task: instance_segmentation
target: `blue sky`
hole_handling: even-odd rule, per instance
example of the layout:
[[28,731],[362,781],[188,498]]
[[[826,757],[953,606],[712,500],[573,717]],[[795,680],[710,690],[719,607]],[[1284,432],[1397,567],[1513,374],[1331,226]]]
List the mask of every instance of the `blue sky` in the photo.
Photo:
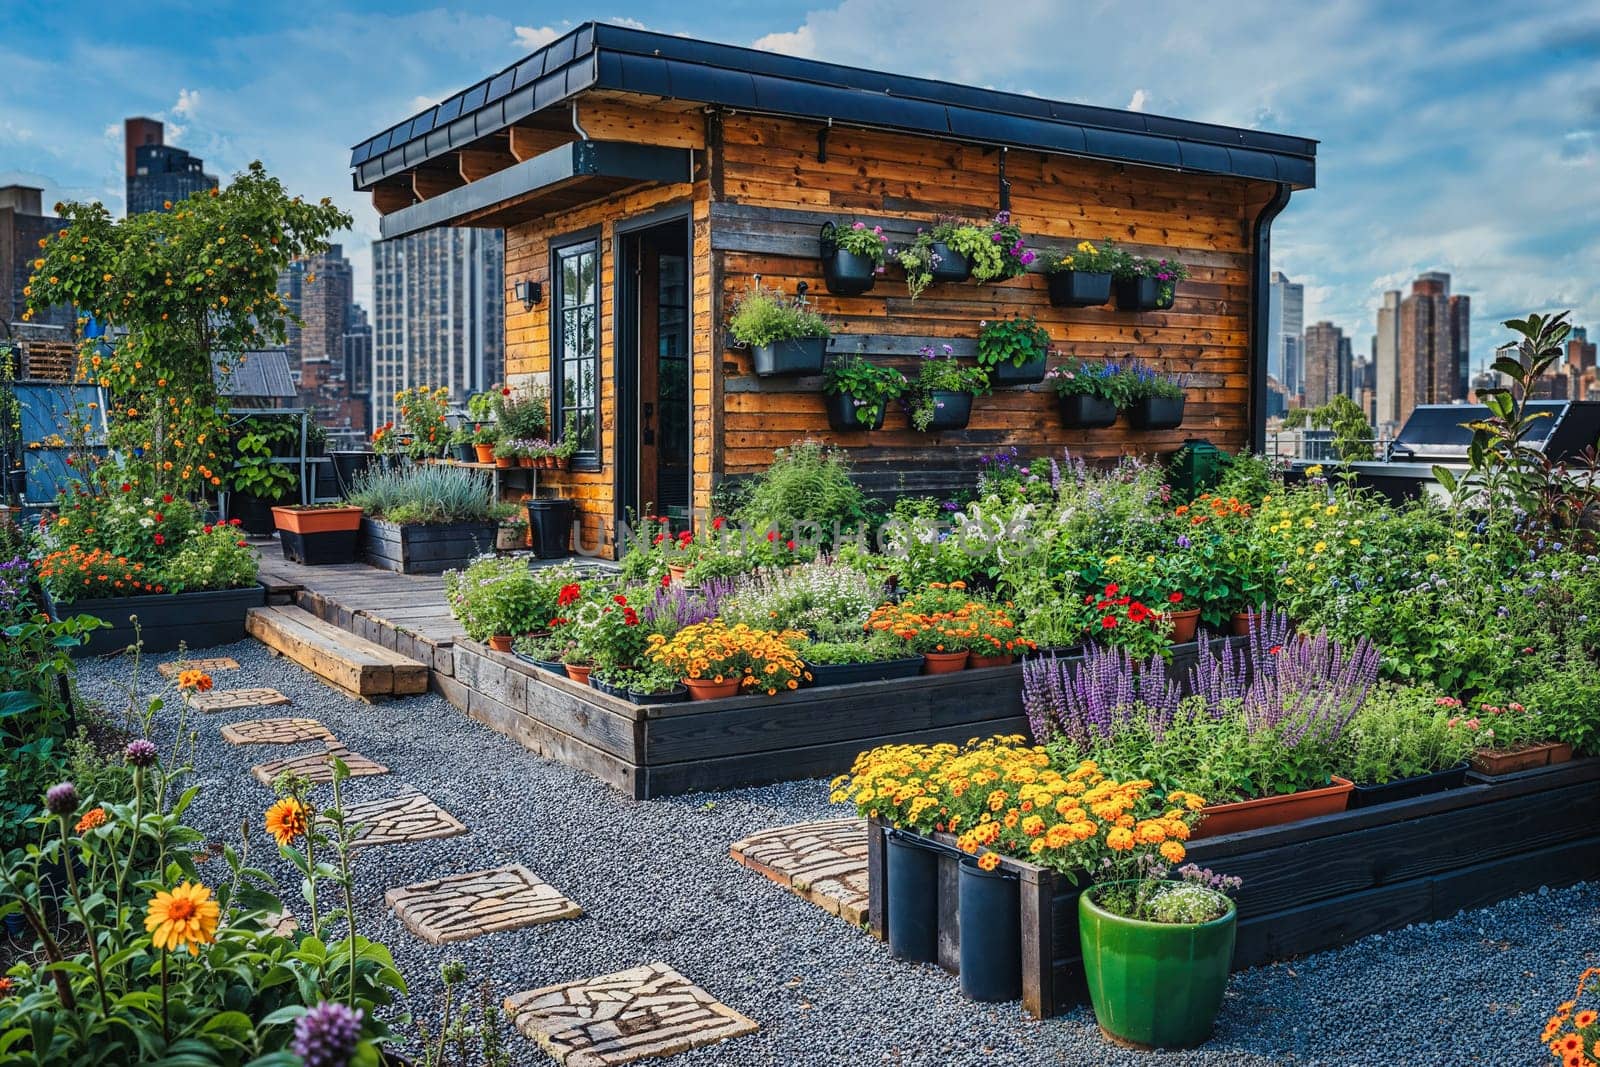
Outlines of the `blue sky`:
[[1321,140],[1318,189],[1297,195],[1275,229],[1274,265],[1307,285],[1307,320],[1331,318],[1366,347],[1380,293],[1427,269],[1448,270],[1474,303],[1474,363],[1504,337],[1498,321],[1527,310],[1568,307],[1600,334],[1600,1],[1518,3],[1231,0],[1226,4],[1073,2],[1058,0],[833,0],[714,3],[475,4],[467,11],[404,2],[0,4],[0,179],[45,185],[48,198],[100,198],[119,211],[122,199],[121,119],[141,113],[169,122],[169,140],[203,156],[212,172],[229,175],[259,157],[296,192],[333,198],[357,216],[354,232],[344,236],[364,295],[376,216],[349,185],[348,146],[516,58],[580,21],[597,18],[837,61],[1073,100],[1293,133]]

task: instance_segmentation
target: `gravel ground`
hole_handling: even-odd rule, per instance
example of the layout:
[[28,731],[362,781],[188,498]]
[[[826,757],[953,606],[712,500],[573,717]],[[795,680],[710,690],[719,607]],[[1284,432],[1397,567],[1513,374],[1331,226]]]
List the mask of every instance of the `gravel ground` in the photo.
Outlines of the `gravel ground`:
[[[1155,1056],[1114,1049],[1102,1041],[1087,1008],[1043,1023],[1029,1020],[1017,1006],[981,1006],[961,999],[955,979],[936,969],[895,962],[881,944],[728,859],[729,844],[765,827],[841,813],[827,804],[824,783],[812,781],[638,803],[469,720],[434,693],[370,707],[350,700],[251,641],[200,652],[237,658],[242,669],[217,675],[218,687],[275,686],[293,706],[196,715],[198,797],[190,821],[216,839],[236,842],[241,819],[257,828],[272,793],[248,776],[250,765],[303,750],[303,746],[230,746],[217,733],[223,722],[288,715],[320,718],[350,749],[391,767],[391,775],[350,781],[352,802],[419,789],[471,828],[460,838],[364,850],[358,857],[358,909],[362,932],[387,944],[413,988],[412,1011],[433,1015],[439,964],[459,957],[476,980],[489,973],[499,995],[664,960],[761,1025],[759,1033],[674,1057],[673,1065],[1064,1064],[1282,1065],[1489,1064],[1517,1067],[1553,1062],[1536,1041],[1545,1017],[1568,995],[1582,967],[1600,962],[1600,885],[1530,895],[1444,922],[1369,938],[1345,949],[1235,975],[1212,1042],[1200,1051]],[[434,948],[409,933],[382,904],[386,888],[511,862],[523,863],[586,908],[585,917]],[[115,706],[129,667],[113,660],[84,663],[80,681],[85,694]],[[253,859],[283,878],[290,869],[264,848],[258,831]],[[517,1064],[549,1063],[532,1043],[513,1036]],[[180,712],[169,706],[159,720],[169,734]],[[144,689],[161,684],[148,661]]]

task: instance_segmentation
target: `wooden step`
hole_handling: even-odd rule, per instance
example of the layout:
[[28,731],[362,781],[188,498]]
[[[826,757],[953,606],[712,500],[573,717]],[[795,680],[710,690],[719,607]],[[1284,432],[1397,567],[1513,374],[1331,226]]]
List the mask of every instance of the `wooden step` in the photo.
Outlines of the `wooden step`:
[[281,653],[341,690],[363,699],[418,694],[428,691],[429,667],[333,625],[300,608],[291,606],[271,606],[249,609],[246,630],[276,652]]

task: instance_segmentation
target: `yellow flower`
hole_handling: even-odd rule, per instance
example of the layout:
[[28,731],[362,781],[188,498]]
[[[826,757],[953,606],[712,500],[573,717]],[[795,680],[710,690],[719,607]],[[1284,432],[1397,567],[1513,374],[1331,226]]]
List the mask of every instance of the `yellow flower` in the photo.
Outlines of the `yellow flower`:
[[186,947],[191,955],[198,955],[198,945],[213,943],[221,910],[207,886],[185,881],[173,890],[158,892],[148,905],[145,923],[146,931],[152,935],[152,946],[160,950],[173,950]]
[[305,835],[308,829],[308,813],[305,805],[294,797],[284,797],[269,807],[265,815],[265,826],[268,831],[280,845],[286,845]]

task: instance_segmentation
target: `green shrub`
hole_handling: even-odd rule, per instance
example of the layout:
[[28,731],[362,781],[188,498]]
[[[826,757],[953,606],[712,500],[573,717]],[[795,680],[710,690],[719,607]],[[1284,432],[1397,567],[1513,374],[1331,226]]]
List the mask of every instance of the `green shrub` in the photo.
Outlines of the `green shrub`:
[[788,299],[778,290],[755,284],[735,298],[729,321],[729,330],[740,343],[753,347],[762,347],[782,341],[809,338],[825,338],[831,335],[831,328],[826,320],[802,301]]
[[1382,685],[1372,691],[1352,722],[1345,737],[1349,748],[1336,773],[1362,785],[1377,784],[1441,771],[1464,761],[1477,745],[1474,731],[1462,727],[1458,710],[1450,700],[1442,704],[1440,694],[1427,688]]
[[814,641],[803,646],[801,650],[806,662],[818,665],[835,665],[884,662],[909,656],[904,641],[883,632],[876,632],[869,635],[864,634],[855,638],[841,638],[837,640]]
[[819,534],[822,544],[832,544],[836,524],[840,530],[859,528],[870,521],[872,513],[862,491],[851,478],[847,454],[814,441],[805,441],[775,453],[773,464],[752,483],[748,502],[737,516],[751,530],[774,529],[786,537],[801,538],[808,530]]
[[479,472],[434,465],[419,465],[400,469],[368,468],[358,480],[355,491],[349,495],[348,502],[363,509],[371,516],[402,524],[493,521],[497,516],[490,478]]
[[168,591],[175,593],[194,591],[242,588],[255,582],[259,564],[258,557],[243,539],[237,527],[220,523],[205,529],[183,543],[162,570]]

